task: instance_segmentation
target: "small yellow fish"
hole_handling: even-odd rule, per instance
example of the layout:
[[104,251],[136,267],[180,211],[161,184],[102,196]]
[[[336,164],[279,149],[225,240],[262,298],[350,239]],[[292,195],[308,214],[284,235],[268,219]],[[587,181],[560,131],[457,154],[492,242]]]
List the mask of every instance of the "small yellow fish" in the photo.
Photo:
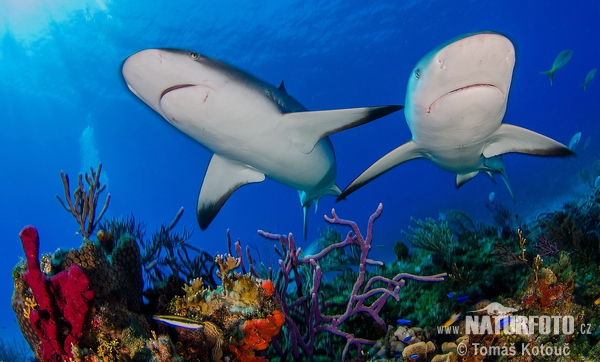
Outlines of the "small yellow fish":
[[580,85],[584,88],[584,91],[588,90],[587,89],[588,84],[594,79],[597,69],[593,69],[588,72],[588,73],[583,84]]
[[451,316],[446,322],[442,324],[442,327],[447,327],[451,325],[457,321],[462,317],[462,314],[460,313],[455,313],[451,315]]
[[153,318],[155,320],[172,326],[181,327],[189,329],[198,329],[203,328],[203,324],[199,323],[200,322],[185,317],[168,315],[154,315]]
[[550,77],[551,85],[553,85],[553,77],[555,72],[563,68],[570,60],[572,56],[574,50],[568,49],[561,52],[560,52],[554,61],[552,67],[549,71],[540,72],[541,74],[545,74],[549,76]]
[[600,304],[600,298],[599,298],[595,300],[594,303],[596,305]]

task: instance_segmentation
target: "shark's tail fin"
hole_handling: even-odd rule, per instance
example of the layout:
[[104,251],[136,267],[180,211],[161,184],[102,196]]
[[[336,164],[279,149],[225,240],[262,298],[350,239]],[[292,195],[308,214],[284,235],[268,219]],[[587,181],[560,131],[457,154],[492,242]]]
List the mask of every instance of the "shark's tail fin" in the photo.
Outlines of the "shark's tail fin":
[[587,89],[587,83],[584,83],[579,85],[582,86],[584,89],[585,92]]
[[516,199],[513,192],[512,188],[508,179],[506,175],[506,173],[504,169],[503,169],[499,172],[505,184],[514,203],[516,203]]
[[298,190],[299,195],[301,204],[303,209],[303,231],[304,241],[307,237],[307,218],[309,209],[311,204],[315,204],[315,213],[318,207],[318,203],[322,196],[326,195],[339,196],[341,193],[341,191],[337,185],[333,185],[333,186],[329,188],[316,191],[312,191],[308,192],[302,190]]
[[554,73],[556,71],[552,70],[549,70],[551,71],[546,71],[540,72],[540,74],[544,74],[549,76],[551,84],[552,87],[553,83],[553,79]]

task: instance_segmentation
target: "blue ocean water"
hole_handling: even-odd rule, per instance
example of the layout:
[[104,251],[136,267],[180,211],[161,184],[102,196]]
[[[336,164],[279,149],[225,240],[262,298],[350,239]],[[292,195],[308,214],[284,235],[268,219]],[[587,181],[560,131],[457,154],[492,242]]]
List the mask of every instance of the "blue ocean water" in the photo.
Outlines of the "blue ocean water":
[[[310,110],[319,110],[404,103],[407,80],[416,62],[430,50],[449,39],[465,33],[494,29],[508,36],[516,46],[517,59],[505,121],[542,133],[567,145],[575,132],[583,133],[576,158],[546,158],[509,154],[503,159],[518,202],[513,204],[505,187],[480,175],[457,191],[453,175],[423,160],[412,161],[392,170],[336,205],[333,197],[323,197],[316,213],[310,211],[307,246],[327,225],[321,217],[335,207],[339,217],[356,220],[362,227],[381,201],[385,210],[375,226],[376,245],[385,245],[373,251],[371,258],[386,260],[391,258],[394,241],[403,239],[401,232],[411,225],[410,218],[436,217],[447,209],[463,210],[478,220],[489,221],[490,215],[484,205],[490,193],[522,218],[530,218],[586,191],[578,173],[592,166],[600,150],[600,80],[592,81],[585,93],[580,86],[589,70],[600,67],[600,1],[569,2],[475,1],[379,1],[370,5],[362,1],[197,1],[7,0],[0,3],[0,121],[3,129],[0,144],[0,232],[3,242],[3,260],[0,264],[0,338],[11,338],[20,335],[10,303],[12,289],[11,270],[23,255],[18,233],[27,224],[35,225],[41,234],[41,252],[78,247],[82,240],[72,216],[63,210],[55,196],[64,194],[59,171],[66,171],[73,179],[101,161],[107,190],[113,197],[106,217],[132,215],[145,222],[149,233],[171,220],[182,205],[186,211],[178,226],[194,230],[191,243],[212,253],[226,252],[225,231],[230,228],[232,237],[252,246],[266,263],[272,244],[256,234],[258,229],[279,233],[293,232],[301,241],[302,214],[296,190],[270,180],[237,190],[207,230],[201,232],[195,218],[196,197],[211,153],[174,128],[128,91],[120,73],[124,59],[140,49],[162,47],[192,50],[223,61],[277,86],[283,78],[288,92]],[[332,136],[338,163],[338,185],[343,188],[378,158],[411,138],[401,111],[373,122]],[[558,52],[573,48],[573,59],[556,74],[552,87],[547,76],[538,73],[550,68]],[[583,143],[589,138],[589,145],[584,152]]]

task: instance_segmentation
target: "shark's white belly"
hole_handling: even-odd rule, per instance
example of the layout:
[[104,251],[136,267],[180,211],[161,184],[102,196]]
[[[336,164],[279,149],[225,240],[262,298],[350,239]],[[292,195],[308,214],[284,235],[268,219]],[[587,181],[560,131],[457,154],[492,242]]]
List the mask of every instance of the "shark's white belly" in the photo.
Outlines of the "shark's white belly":
[[432,104],[423,105],[419,104],[408,104],[405,110],[407,121],[412,133],[414,142],[428,151],[431,161],[440,167],[459,174],[470,172],[481,169],[485,161],[482,153],[488,137],[500,127],[507,106],[507,98],[501,91],[494,87],[481,87],[464,90],[450,94],[438,99]]
[[[204,86],[195,86],[179,89],[165,94],[160,101],[161,112],[170,123],[215,153],[241,162],[275,180],[297,189],[308,191],[333,186],[335,182],[336,167],[334,151],[330,141],[327,137],[319,141],[313,150],[307,154],[303,153],[296,148],[289,139],[279,136],[283,133],[278,131],[285,121],[282,114],[269,99],[257,92],[242,92],[239,87],[221,87],[217,90]],[[289,163],[293,158],[294,164]]]

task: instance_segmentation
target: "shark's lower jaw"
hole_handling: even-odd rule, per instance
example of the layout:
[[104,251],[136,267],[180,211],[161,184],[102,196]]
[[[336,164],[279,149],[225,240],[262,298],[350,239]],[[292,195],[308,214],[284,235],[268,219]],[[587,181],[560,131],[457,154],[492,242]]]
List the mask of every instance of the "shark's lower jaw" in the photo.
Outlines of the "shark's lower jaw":
[[427,113],[430,113],[435,104],[442,99],[449,96],[463,91],[476,89],[487,88],[492,88],[496,89],[502,93],[502,92],[499,88],[492,84],[480,83],[476,84],[473,84],[458,88],[446,93],[432,102],[428,108]]

